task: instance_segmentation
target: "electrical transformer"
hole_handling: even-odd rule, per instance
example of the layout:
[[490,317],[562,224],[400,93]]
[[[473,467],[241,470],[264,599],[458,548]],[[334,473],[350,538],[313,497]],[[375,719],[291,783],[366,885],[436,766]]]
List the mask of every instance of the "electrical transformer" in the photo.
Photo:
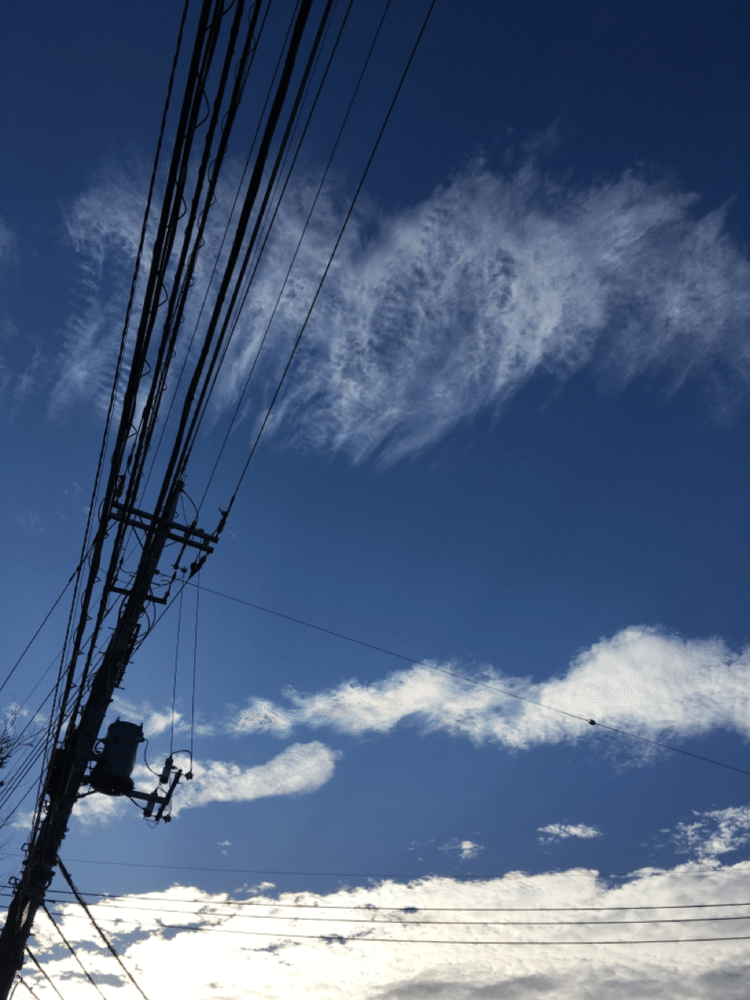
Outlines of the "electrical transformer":
[[96,763],[89,777],[89,784],[94,790],[110,795],[127,795],[134,791],[134,784],[131,775],[135,765],[139,744],[144,741],[142,725],[123,721],[119,718],[108,727],[107,734],[103,740],[103,746]]

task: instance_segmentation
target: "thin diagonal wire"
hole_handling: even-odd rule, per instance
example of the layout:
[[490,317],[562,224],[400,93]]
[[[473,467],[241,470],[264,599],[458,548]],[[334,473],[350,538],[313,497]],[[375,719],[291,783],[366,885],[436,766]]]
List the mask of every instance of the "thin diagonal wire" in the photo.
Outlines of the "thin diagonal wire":
[[110,952],[116,960],[128,978],[143,998],[143,1000],[149,1000],[146,995],[125,965],[118,953],[105,934],[91,913],[89,908],[75,886],[69,873],[60,858],[58,856],[58,863],[60,870],[79,904],[81,905],[92,924]]
[[294,344],[287,362],[241,474],[228,508],[232,507],[270,417],[318,299],[359,196],[406,78],[434,7],[436,0],[432,0],[399,82],[372,149],[336,241]]
[[85,555],[81,560],[43,620],[31,638],[0,686],[0,692],[2,691],[28,652],[34,642],[51,616],[81,568],[85,559]]
[[49,984],[60,999],[61,1000],[65,1000],[47,973],[40,964],[28,946],[25,947],[26,952],[43,977]]
[[[207,587],[202,587],[203,590],[264,612],[397,658],[410,663],[427,668],[527,703],[598,727],[637,740],[750,776],[750,771],[661,742],[647,738],[557,707],[543,703],[517,693],[433,664],[427,661],[414,658],[297,618]],[[187,580],[186,585],[194,587],[199,586]]]
[[170,740],[170,749],[169,754],[172,755],[174,739],[175,711],[177,682],[182,616],[183,606],[183,590],[180,589],[179,600],[177,630],[174,667],[172,698]]
[[[39,999],[36,994],[31,987],[24,978],[19,975],[16,984],[14,988],[14,993],[17,986],[19,984],[23,985],[31,994],[36,1000],[40,1000]],[[14,995],[14,994],[11,994],[11,998]]]
[[98,986],[81,962],[73,947],[69,942],[47,907],[46,903],[42,904],[44,910],[64,944],[68,949],[80,968],[86,978],[104,1000],[106,999]]
[[[190,759],[192,768],[194,745],[195,713],[196,695],[197,661],[198,637],[200,597],[200,586],[196,592],[196,604],[194,628],[193,657],[192,688],[191,711]],[[198,574],[198,581],[200,581],[200,571]],[[183,587],[180,592],[182,595]]]

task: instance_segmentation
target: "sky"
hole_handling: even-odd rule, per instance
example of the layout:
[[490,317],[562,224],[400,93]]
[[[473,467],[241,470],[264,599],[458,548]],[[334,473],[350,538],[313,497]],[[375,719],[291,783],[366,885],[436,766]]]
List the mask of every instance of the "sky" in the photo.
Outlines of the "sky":
[[[668,998],[739,1000],[750,992],[750,632],[747,618],[750,244],[748,22],[736,3],[694,13],[663,3],[438,0],[217,549],[136,654],[108,716],[144,724],[150,768],[194,742],[193,779],[176,787],[170,825],[149,826],[131,801],[95,793],[79,801],[60,856],[143,993],[226,1000],[314,995],[321,999]],[[182,5],[76,3],[8,6],[2,14],[3,155],[0,159],[0,412],[3,647],[4,680],[77,566]],[[357,0],[217,383],[192,461],[183,518],[191,520],[226,435],[226,446],[201,508],[200,526],[212,531],[231,495],[316,288],[429,4],[393,0],[272,324],[259,368],[245,384],[384,4]],[[20,744],[3,773],[2,884],[19,873],[39,771],[10,783],[41,738],[70,606],[64,597],[0,694]],[[106,997],[138,995],[58,875],[48,907],[88,973]],[[30,945],[65,1000],[91,997],[94,990],[42,911]],[[215,211],[225,219],[241,177],[258,92],[251,74],[247,116],[234,131]],[[275,0],[260,68],[271,64],[291,7]],[[222,238],[219,222],[208,226],[195,291],[204,290]],[[28,961],[22,974],[39,998],[55,993]],[[141,752],[133,777],[148,792],[156,782]],[[198,5],[191,3],[185,37],[191,45]]]

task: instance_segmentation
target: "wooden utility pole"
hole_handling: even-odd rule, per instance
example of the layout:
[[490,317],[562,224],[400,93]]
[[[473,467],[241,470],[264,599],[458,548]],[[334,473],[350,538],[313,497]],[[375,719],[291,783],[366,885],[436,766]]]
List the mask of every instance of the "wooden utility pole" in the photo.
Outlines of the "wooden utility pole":
[[[115,592],[126,594],[117,622],[98,669],[93,676],[90,694],[77,726],[71,728],[62,746],[53,750],[45,779],[44,790],[46,809],[43,820],[29,843],[21,877],[15,884],[13,896],[0,937],[0,1000],[7,1000],[17,972],[22,967],[26,945],[38,909],[42,904],[58,863],[58,853],[82,785],[87,784],[87,769],[95,758],[95,746],[116,687],[120,685],[138,638],[140,623],[148,603],[153,600],[152,587],[167,540],[174,540],[208,554],[219,537],[174,522],[177,504],[184,483],[176,481],[161,518],[115,504],[112,518],[144,531],[143,552],[129,591],[112,588]],[[102,600],[106,601],[109,595],[105,590]]]

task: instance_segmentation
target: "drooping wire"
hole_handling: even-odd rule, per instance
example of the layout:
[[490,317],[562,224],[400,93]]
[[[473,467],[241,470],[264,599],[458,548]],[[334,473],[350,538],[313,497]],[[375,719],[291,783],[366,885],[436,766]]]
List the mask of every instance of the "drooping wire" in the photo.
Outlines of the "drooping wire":
[[[204,898],[193,898],[175,897],[170,894],[169,901],[187,903],[202,906],[220,906],[240,908],[254,908],[331,910],[364,911],[370,914],[397,913],[402,915],[426,912],[507,913],[527,913],[616,912],[666,910],[686,910],[711,908],[750,907],[750,901],[704,903],[658,904],[619,906],[580,907],[576,906],[552,907],[481,907],[452,907],[380,905],[369,904],[326,904],[317,902],[309,903],[287,903],[280,900],[260,897],[249,900],[221,900],[219,904]],[[105,892],[81,891],[82,895],[95,897],[116,905],[118,900],[124,901],[123,905],[131,907],[131,896],[125,895],[116,896]],[[161,905],[164,901],[163,896],[136,895],[138,902],[153,902]],[[70,900],[54,899],[53,904],[65,906]],[[153,912],[153,908],[132,906],[132,908]],[[68,891],[57,889],[57,895],[70,895]],[[750,919],[749,915],[737,919]]]
[[61,872],[78,902],[85,912],[93,926],[110,952],[116,960],[128,978],[143,998],[143,1000],[148,1000],[147,996],[124,964],[120,956],[94,917],[85,901],[76,888],[70,875],[59,856],[57,860]]
[[67,582],[40,624],[25,647],[0,686],[0,693],[2,691],[11,678],[15,671],[22,661],[67,591],[71,584],[79,573],[86,558],[85,554],[69,578]]
[[[528,946],[548,947],[557,946],[609,946],[613,945],[634,946],[669,944],[715,943],[750,940],[750,935],[696,937],[692,938],[644,939],[556,940],[519,940],[515,939],[493,940],[437,939],[415,938],[404,939],[391,937],[381,938],[359,935],[348,937],[336,933],[322,934],[297,934],[284,931],[267,931],[238,930],[221,927],[201,925],[201,933],[215,933],[257,937],[315,941],[330,944],[361,944],[378,943],[410,945],[493,946],[519,947]],[[160,929],[196,932],[196,924],[176,925],[160,922]],[[110,921],[119,926],[123,918],[118,917]]]
[[[196,689],[198,654],[198,631],[199,627],[200,595],[200,586],[196,592],[196,602],[193,643],[193,660],[192,683],[191,712],[190,751],[191,767],[191,771],[194,758],[194,741],[195,719]],[[198,574],[198,581],[200,581],[200,571]],[[180,592],[182,594],[183,587]]]
[[[447,877],[434,872],[423,872],[418,874],[400,873],[327,872],[222,868],[206,866],[195,866],[86,859],[77,858],[72,860],[77,863],[120,867],[199,872],[217,872],[231,874],[274,875],[331,878],[384,879],[390,880],[399,879],[417,881],[435,877]],[[591,878],[591,876],[615,879],[631,879],[635,877],[649,881],[656,878],[662,878],[725,875],[750,877],[750,869],[738,870],[728,867],[721,869],[706,868],[689,871],[650,871],[643,875],[636,872],[614,872],[571,871],[560,873],[542,873],[554,875],[563,874],[567,879],[577,877]],[[487,882],[503,876],[455,873],[448,876],[452,881],[479,882]],[[743,903],[739,905],[750,905],[750,903]],[[640,909],[645,907],[634,907]]]
[[65,936],[61,928],[55,920],[45,902],[42,905],[45,912],[61,940],[77,963],[86,979],[96,990],[102,998],[102,1000],[107,1000],[97,984],[83,965],[75,950]]
[[[687,756],[750,776],[750,771],[670,745],[635,734],[587,717],[533,699],[523,695],[434,664],[427,661],[414,658],[406,655],[297,618],[207,587],[202,587],[203,590],[283,619],[299,624],[405,661],[458,679],[470,684],[476,685],[549,711],[566,716],[599,728]],[[194,587],[201,585],[186,581],[186,585]]]
[[[503,920],[483,918],[479,920],[455,919],[414,919],[415,914],[421,912],[421,907],[391,908],[396,916],[389,917],[380,909],[361,907],[359,911],[367,911],[369,915],[353,917],[327,916],[300,916],[296,914],[271,913],[225,912],[218,911],[215,904],[200,901],[198,905],[212,907],[195,913],[185,908],[173,908],[164,905],[164,901],[156,901],[156,905],[151,907],[131,904],[128,900],[118,901],[106,899],[106,908],[154,914],[171,913],[187,916],[216,917],[234,920],[267,920],[295,922],[355,923],[369,925],[398,926],[404,928],[416,926],[440,926],[463,927],[481,926],[494,927],[516,927],[539,926],[565,927],[576,926],[587,927],[633,925],[701,923],[750,921],[750,914],[715,915],[682,917],[610,919],[542,920]],[[267,907],[275,910],[287,906],[274,901],[264,904],[255,904],[255,908]],[[326,909],[346,909],[343,907],[322,907]],[[63,901],[58,901],[57,905],[70,905]],[[292,905],[293,909],[306,908]],[[306,909],[317,909],[311,905]],[[480,912],[496,912],[485,910]]]
[[174,740],[175,712],[177,682],[178,670],[183,602],[183,587],[179,594],[179,602],[175,654],[172,696],[170,739],[170,756],[172,755]]

